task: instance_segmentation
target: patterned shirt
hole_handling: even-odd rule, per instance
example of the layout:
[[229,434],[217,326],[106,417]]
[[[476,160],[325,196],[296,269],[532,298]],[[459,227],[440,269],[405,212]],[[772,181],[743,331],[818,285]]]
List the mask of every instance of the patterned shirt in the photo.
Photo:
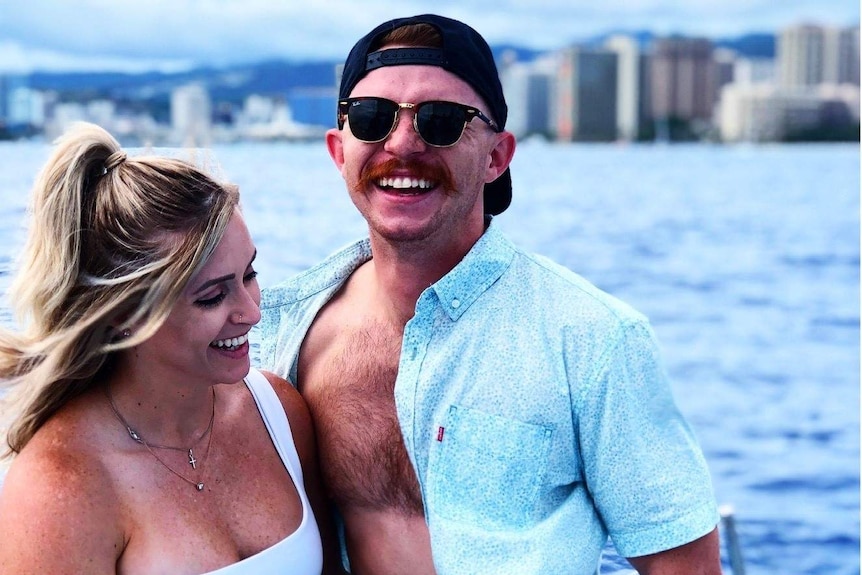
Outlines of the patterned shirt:
[[[412,319],[405,326],[395,390],[396,409],[407,451],[418,477],[438,575],[487,573],[596,574],[602,549],[609,535],[621,556],[641,556],[676,547],[711,532],[719,518],[706,463],[690,429],[676,407],[651,327],[645,317],[569,270],[515,246],[492,224],[456,268],[421,294]],[[315,267],[263,293],[261,322],[253,333],[261,365],[295,381],[300,343],[316,314],[356,268],[372,256],[368,239],[346,247]]]

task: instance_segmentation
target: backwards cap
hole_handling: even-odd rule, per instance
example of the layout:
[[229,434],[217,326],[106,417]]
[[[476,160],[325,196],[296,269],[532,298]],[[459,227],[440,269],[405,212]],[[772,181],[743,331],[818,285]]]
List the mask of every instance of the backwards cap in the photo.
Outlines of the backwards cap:
[[[493,55],[487,43],[479,33],[469,26],[459,21],[433,14],[426,14],[410,17],[393,19],[378,26],[357,42],[348,55],[343,68],[338,99],[346,99],[360,80],[370,71],[384,66],[407,65],[430,65],[440,67],[454,74],[469,84],[489,107],[489,113],[502,130],[505,126],[507,115],[507,106]],[[416,24],[427,24],[433,26],[439,33],[442,39],[442,48],[427,47],[386,49],[370,52],[382,36],[398,28]],[[508,167],[501,176],[484,187],[484,212],[494,215],[502,213],[510,205],[512,194],[510,171]]]

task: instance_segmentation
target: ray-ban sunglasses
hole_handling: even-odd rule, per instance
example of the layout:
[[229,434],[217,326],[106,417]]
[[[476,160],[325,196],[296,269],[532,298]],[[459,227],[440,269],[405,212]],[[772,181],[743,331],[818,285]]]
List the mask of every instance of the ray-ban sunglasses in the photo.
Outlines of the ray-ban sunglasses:
[[380,97],[359,97],[338,100],[338,128],[342,130],[346,118],[352,133],[357,139],[367,143],[376,143],[385,140],[397,126],[399,109],[413,109],[413,127],[426,144],[436,147],[447,147],[455,145],[460,139],[467,124],[474,118],[478,118],[490,126],[496,132],[502,132],[496,123],[476,108],[462,104],[446,101],[427,101],[416,104],[410,103],[400,103]]

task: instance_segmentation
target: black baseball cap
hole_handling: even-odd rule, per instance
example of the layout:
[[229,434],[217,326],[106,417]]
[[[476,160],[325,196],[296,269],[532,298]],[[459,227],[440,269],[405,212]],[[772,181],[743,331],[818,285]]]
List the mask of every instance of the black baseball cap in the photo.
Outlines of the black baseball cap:
[[[348,98],[356,84],[370,71],[384,66],[403,65],[431,65],[440,67],[456,75],[469,84],[482,98],[489,107],[488,111],[501,129],[505,127],[508,110],[495,61],[491,50],[484,38],[474,29],[460,21],[433,14],[426,14],[410,17],[393,19],[378,26],[358,41],[348,55],[343,68],[338,99]],[[416,24],[427,24],[433,26],[439,33],[442,39],[442,47],[402,48],[371,51],[377,45],[381,37],[398,28]],[[503,174],[484,188],[484,211],[495,216],[507,209],[511,202],[512,190],[510,171],[508,167]]]

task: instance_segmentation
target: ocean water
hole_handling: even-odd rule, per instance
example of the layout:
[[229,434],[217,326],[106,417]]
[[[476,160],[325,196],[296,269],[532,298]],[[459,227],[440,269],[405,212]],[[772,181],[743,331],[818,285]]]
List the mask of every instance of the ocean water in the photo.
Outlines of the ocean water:
[[[548,255],[649,315],[658,336],[680,407],[687,416],[705,452],[719,503],[733,506],[747,575],[851,575],[860,573],[859,511],[860,399],[859,235],[860,155],[859,145],[729,146],[693,145],[573,145],[531,141],[520,144],[512,168],[515,192],[512,207],[496,220],[512,238],[529,249]],[[245,214],[259,251],[257,266],[264,287],[307,267],[364,232],[364,223],[353,208],[321,142],[296,144],[245,144],[213,148],[193,155],[241,187]],[[7,271],[22,242],[27,194],[50,149],[41,143],[0,143],[0,289],[8,282]],[[632,573],[610,551],[602,573]]]

